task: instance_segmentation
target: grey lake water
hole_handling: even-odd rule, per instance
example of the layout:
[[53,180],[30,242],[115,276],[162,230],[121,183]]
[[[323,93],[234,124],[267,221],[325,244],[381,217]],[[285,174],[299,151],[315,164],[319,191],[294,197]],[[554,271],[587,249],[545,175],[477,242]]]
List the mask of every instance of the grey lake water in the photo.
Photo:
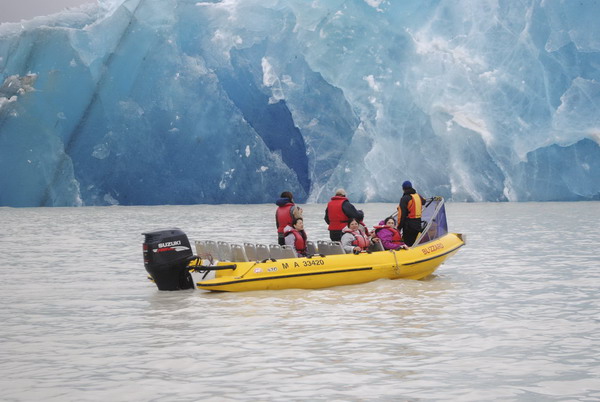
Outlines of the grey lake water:
[[[447,210],[450,231],[467,234],[467,245],[426,280],[382,280],[366,284],[317,290],[292,290],[234,293],[213,293],[197,290],[160,292],[147,278],[142,259],[142,231],[179,226],[192,240],[207,239],[274,243],[274,205],[217,205],[134,207],[39,208],[27,209],[0,208],[0,303],[0,401],[87,401],[386,400],[528,401],[551,400],[600,401],[600,202],[571,203],[448,203]],[[323,218],[324,205],[305,205],[305,224],[310,240],[327,239]],[[361,204],[370,227],[395,209],[395,204]]]

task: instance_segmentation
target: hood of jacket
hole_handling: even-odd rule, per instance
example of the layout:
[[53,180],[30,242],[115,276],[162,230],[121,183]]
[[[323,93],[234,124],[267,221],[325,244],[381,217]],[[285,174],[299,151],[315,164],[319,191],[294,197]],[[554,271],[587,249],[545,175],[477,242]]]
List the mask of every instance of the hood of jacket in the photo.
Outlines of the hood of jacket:
[[281,207],[289,203],[294,203],[288,198],[280,198],[274,203],[278,206]]

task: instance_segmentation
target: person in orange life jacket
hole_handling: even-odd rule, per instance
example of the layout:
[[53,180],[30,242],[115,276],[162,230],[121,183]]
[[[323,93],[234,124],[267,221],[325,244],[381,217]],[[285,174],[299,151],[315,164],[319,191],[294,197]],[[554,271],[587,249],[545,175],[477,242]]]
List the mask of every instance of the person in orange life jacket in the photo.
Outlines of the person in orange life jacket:
[[351,218],[355,218],[361,223],[364,218],[364,214],[361,210],[357,210],[349,201],[346,197],[346,191],[340,188],[336,192],[335,196],[332,197],[326,208],[324,220],[328,225],[328,229],[330,233],[330,239],[333,241],[340,241],[343,233],[342,232]]
[[301,218],[303,213],[302,208],[296,206],[293,200],[292,192],[286,191],[281,193],[280,198],[275,202],[278,207],[276,211],[275,218],[278,235],[278,245],[285,245],[284,234],[285,226],[292,225],[294,218]]
[[398,208],[398,230],[402,230],[402,236],[403,240],[408,246],[412,246],[421,230],[421,221],[422,207],[425,202],[424,198],[416,192],[410,181],[405,181],[402,185],[403,191],[404,193],[400,200]]
[[304,230],[303,219],[301,218],[295,218],[291,226],[290,225],[286,226],[284,233],[285,237],[285,244],[293,247],[298,257],[307,256],[307,236]]
[[367,250],[371,243],[375,241],[379,241],[379,239],[372,239],[367,235],[360,230],[360,225],[359,221],[355,218],[351,218],[348,226],[343,229],[343,235],[341,238],[341,243],[343,248],[346,253],[354,253],[356,254]]
[[384,220],[380,221],[378,225],[374,227],[375,234],[380,240],[385,250],[390,250],[409,249],[406,245],[402,240],[401,234],[396,228],[396,222],[393,217],[389,217]]

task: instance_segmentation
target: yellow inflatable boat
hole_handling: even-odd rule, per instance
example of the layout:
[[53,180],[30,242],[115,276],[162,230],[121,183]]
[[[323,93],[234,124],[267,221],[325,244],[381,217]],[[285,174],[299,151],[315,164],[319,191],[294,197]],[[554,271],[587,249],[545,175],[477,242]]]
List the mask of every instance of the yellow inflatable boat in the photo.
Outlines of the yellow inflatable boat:
[[197,255],[192,255],[190,245],[186,235],[178,229],[174,229],[145,233],[144,252],[144,263],[149,276],[161,290],[173,290],[195,288],[213,291],[241,291],[287,289],[291,288],[312,289],[363,283],[385,278],[392,279],[421,279],[430,275],[447,259],[458,251],[466,242],[463,234],[448,233],[443,198],[436,197],[427,201],[423,212],[424,228],[414,245],[408,250],[369,251],[358,254],[345,254],[338,242],[320,242],[309,257],[290,257],[290,250],[277,246],[235,245],[212,241],[196,242]]
[[215,278],[202,280],[201,276],[205,270],[199,259],[193,260],[188,267],[198,271],[198,276],[193,273],[194,282],[197,288],[213,291],[241,291],[296,288],[309,289],[364,283],[384,278],[393,279],[422,279],[433,273],[447,258],[456,253],[464,243],[461,234],[447,234],[442,237],[407,250],[394,251],[390,250],[356,254],[326,255],[315,255],[311,257],[235,263],[221,262],[214,267],[219,269],[216,273]]

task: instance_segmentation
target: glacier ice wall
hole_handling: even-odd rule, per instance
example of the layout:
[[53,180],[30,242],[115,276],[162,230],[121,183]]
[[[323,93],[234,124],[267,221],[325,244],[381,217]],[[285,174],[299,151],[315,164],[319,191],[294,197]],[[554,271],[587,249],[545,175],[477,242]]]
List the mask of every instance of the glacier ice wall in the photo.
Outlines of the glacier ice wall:
[[326,201],[336,187],[344,186],[354,201],[398,201],[401,182],[409,178],[423,195],[441,195],[457,201],[600,200],[600,24],[600,3],[593,1],[412,0],[399,2],[387,0],[239,0],[208,1],[174,0],[102,0],[73,10],[16,24],[0,24],[0,170],[0,206],[108,205],[272,202],[282,190],[291,190],[299,201]]

